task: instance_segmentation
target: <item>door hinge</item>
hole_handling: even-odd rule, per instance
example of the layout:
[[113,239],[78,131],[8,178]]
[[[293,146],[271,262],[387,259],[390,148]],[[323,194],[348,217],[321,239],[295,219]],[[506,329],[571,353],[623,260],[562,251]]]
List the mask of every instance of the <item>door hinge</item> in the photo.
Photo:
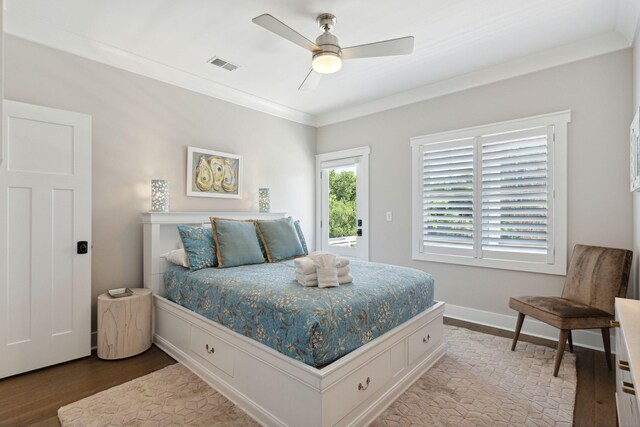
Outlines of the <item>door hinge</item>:
[[552,139],[554,143],[556,140],[556,136],[555,131],[552,135]]
[[322,228],[323,224],[322,219],[320,222],[320,228]]

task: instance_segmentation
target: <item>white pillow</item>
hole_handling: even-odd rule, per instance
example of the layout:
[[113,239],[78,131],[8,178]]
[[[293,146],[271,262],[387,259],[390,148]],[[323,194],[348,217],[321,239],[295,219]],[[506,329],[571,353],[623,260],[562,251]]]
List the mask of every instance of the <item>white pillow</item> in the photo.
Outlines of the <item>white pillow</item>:
[[176,265],[177,265],[189,268],[189,265],[185,250],[183,248],[179,249],[176,249],[162,255],[160,255],[168,261]]

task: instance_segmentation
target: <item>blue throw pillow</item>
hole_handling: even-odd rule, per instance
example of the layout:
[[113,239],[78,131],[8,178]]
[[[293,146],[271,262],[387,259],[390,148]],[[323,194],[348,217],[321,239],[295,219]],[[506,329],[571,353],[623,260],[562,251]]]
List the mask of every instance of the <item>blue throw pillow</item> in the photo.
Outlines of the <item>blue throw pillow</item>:
[[305,253],[292,220],[290,217],[276,220],[262,221],[258,221],[256,225],[266,250],[269,262],[275,262],[306,255]]
[[216,254],[215,242],[213,236],[211,227],[202,227],[182,225],[177,226],[187,257],[190,269],[195,271],[201,269],[215,267],[218,265]]
[[264,263],[265,259],[260,248],[256,234],[255,222],[251,221],[240,221],[228,220],[217,218],[211,218],[214,239],[216,244],[218,267],[222,268],[253,264]]
[[303,249],[305,255],[308,255],[309,253],[308,247],[303,232],[301,228],[300,221],[296,220],[294,223],[295,228],[299,239]]

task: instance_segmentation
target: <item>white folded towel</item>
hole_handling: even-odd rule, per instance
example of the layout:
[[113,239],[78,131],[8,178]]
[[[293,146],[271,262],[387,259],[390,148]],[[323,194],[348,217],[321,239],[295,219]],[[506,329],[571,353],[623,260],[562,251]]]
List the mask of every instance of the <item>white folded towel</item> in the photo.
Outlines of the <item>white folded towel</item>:
[[349,273],[349,259],[344,257],[337,256],[332,253],[324,251],[314,251],[306,257],[298,258],[294,260],[297,281],[304,286],[333,287],[343,283],[352,283],[352,278]]
[[339,284],[337,280],[337,269],[335,266],[335,262],[336,258],[335,254],[329,253],[325,253],[321,254],[309,255],[315,265],[318,278],[318,287],[322,288],[338,286]]
[[[347,266],[350,262],[348,258],[341,256],[336,256],[335,260],[335,268],[339,268]],[[311,253],[310,253],[307,258],[312,258],[315,256],[323,255],[328,254],[332,254],[331,252],[323,251],[315,251]]]
[[[339,285],[337,273],[337,269],[333,266],[328,267],[317,267],[318,285],[319,288],[334,287]],[[330,266],[334,263],[334,259],[330,261],[326,258],[327,263],[331,262]],[[325,255],[321,255],[324,257]]]
[[[318,280],[318,276],[316,271],[314,268],[314,272],[309,274],[305,274],[301,271],[296,270],[296,277],[301,277],[305,280]],[[347,275],[350,273],[350,269],[347,265],[346,267],[338,268],[336,269],[337,275],[338,277]]]
[[299,258],[296,258],[294,261],[296,268],[296,273],[310,274],[315,273],[316,267],[312,259],[308,257],[303,257]]
[[[318,286],[318,279],[309,279],[304,276],[300,275],[296,275],[296,279],[298,283],[306,287],[311,287]],[[344,274],[346,275],[341,275],[337,277],[338,284],[342,285],[352,283],[354,278],[349,274]]]
[[317,268],[335,268],[336,255],[332,253],[313,253],[308,256],[313,262]]

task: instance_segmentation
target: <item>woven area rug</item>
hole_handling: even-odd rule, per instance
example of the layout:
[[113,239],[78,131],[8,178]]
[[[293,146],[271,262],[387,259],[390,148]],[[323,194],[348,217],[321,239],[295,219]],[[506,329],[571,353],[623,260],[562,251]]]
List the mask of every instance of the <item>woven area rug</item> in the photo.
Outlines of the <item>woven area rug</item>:
[[[489,426],[528,425],[535,426],[572,426],[576,386],[575,355],[566,352],[558,378],[552,377],[554,350],[546,347],[520,342],[515,353],[510,351],[510,339],[475,332],[462,328],[445,326],[445,338],[447,349],[446,355],[374,421],[373,426]],[[148,426],[183,425],[230,426],[252,426],[257,424],[242,411],[180,364],[175,364],[58,409],[58,416],[63,426],[143,425]]]

